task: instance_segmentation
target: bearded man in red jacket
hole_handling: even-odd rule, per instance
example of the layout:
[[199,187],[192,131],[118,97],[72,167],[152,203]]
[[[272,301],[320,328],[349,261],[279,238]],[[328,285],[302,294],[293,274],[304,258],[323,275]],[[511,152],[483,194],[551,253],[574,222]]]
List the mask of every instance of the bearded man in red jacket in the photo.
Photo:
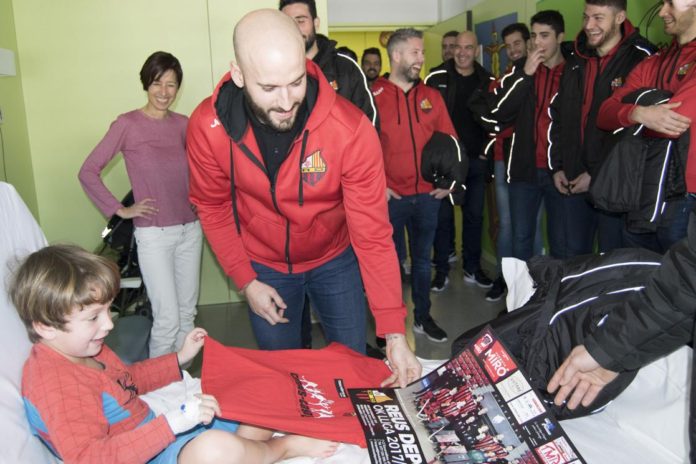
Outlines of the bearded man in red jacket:
[[246,15],[235,27],[234,42],[236,61],[218,85],[213,95],[204,100],[191,115],[187,137],[190,172],[190,200],[196,205],[203,229],[221,266],[248,300],[252,326],[260,349],[289,349],[301,347],[300,324],[305,297],[309,298],[323,326],[326,337],[363,353],[366,345],[366,319],[365,294],[376,321],[376,332],[387,339],[387,355],[395,372],[385,383],[405,385],[420,375],[420,366],[405,339],[405,308],[401,294],[400,276],[384,194],[386,184],[378,135],[365,115],[348,101],[337,95],[316,65],[305,58],[303,38],[292,19],[277,10],[259,10]]
[[394,239],[398,244],[406,224],[410,222],[412,297],[414,304],[414,331],[436,342],[447,342],[447,333],[436,324],[430,314],[430,283],[431,271],[430,256],[436,229],[441,199],[449,195],[449,190],[434,188],[432,184],[424,180],[421,171],[422,150],[435,131],[457,137],[444,101],[438,90],[424,85],[419,76],[424,61],[422,32],[412,29],[399,29],[392,34],[387,44],[391,73],[376,80],[372,88],[381,121],[380,139],[384,155],[387,182],[386,194],[389,201],[389,216],[395,231]]

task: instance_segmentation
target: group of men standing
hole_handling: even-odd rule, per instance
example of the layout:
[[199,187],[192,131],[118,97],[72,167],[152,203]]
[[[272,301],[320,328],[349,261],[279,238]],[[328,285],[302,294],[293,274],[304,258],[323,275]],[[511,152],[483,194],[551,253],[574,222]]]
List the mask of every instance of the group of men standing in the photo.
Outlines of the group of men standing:
[[[583,15],[583,28],[573,42],[566,42],[564,20],[559,11],[540,11],[531,18],[529,28],[521,22],[507,26],[501,34],[510,63],[504,75],[492,84],[489,75],[474,60],[479,49],[476,37],[470,32],[459,33],[453,40],[448,32],[442,40],[443,55],[453,45],[454,55],[426,77],[426,82],[441,91],[458,136],[469,157],[466,200],[462,208],[462,256],[465,280],[489,288],[492,281],[479,269],[484,180],[492,173],[495,181],[498,232],[497,239],[498,275],[486,297],[493,302],[505,293],[505,285],[500,275],[500,258],[508,256],[526,260],[539,253],[542,247],[541,214],[545,209],[549,255],[562,259],[593,252],[596,243],[600,253],[627,246],[639,246],[663,253],[685,234],[696,182],[689,182],[691,171],[696,172],[696,162],[681,167],[676,160],[664,167],[667,174],[682,180],[685,186],[664,185],[672,181],[668,179],[642,195],[659,197],[647,227],[628,227],[622,212],[596,207],[588,193],[593,179],[603,167],[610,148],[623,143],[615,133],[622,128],[641,126],[648,137],[677,139],[682,149],[672,147],[675,160],[679,152],[692,151],[684,134],[691,124],[691,108],[683,104],[690,96],[693,51],[690,41],[696,38],[696,19],[693,7],[676,5],[665,0],[658,11],[673,42],[668,49],[654,56],[655,48],[626,18],[626,0],[586,0]],[[436,273],[430,289],[441,292],[449,282],[447,257],[452,248],[452,206],[442,202],[433,253]],[[653,89],[668,91],[667,99],[654,106],[639,106],[632,97],[636,91]],[[615,185],[621,185],[621,172],[606,171],[605,176],[615,176]],[[671,193],[657,192],[661,185]]]
[[[476,35],[468,31],[448,35],[443,64],[432,70],[425,82],[420,79],[424,58],[423,34],[411,28],[395,30],[386,46],[391,73],[381,76],[380,49],[366,49],[359,64],[335,50],[335,43],[315,32],[319,22],[313,0],[280,0],[279,11],[261,10],[246,15],[235,28],[235,61],[214,92],[192,114],[187,140],[191,173],[191,195],[207,237],[221,265],[248,300],[254,333],[262,349],[302,347],[301,316],[309,300],[329,339],[365,351],[365,297],[375,317],[378,336],[386,338],[386,352],[395,374],[388,380],[403,385],[420,375],[420,367],[405,339],[405,314],[395,242],[409,229],[414,330],[435,341],[447,341],[447,334],[430,316],[430,291],[446,288],[453,233],[453,208],[449,188],[437,188],[422,177],[423,148],[439,133],[451,138],[455,152],[468,159],[462,215],[463,268],[466,281],[489,289],[489,300],[500,298],[506,290],[500,275],[493,282],[481,270],[481,243],[485,182],[495,172],[499,219],[498,255],[528,259],[540,249],[539,210],[545,206],[551,256],[565,258],[592,251],[597,223],[601,251],[624,245],[630,234],[623,230],[620,216],[593,208],[586,193],[602,162],[602,151],[615,129],[641,124],[657,136],[677,138],[689,128],[694,105],[681,104],[689,98],[696,54],[696,14],[693,6],[681,10],[665,0],[660,13],[675,44],[662,54],[648,58],[654,49],[626,19],[626,0],[586,0],[583,29],[573,44],[564,44],[564,21],[557,11],[541,11],[531,18],[529,31],[523,23],[509,26],[501,33],[510,62],[508,72],[497,81],[476,62],[479,50]],[[696,164],[685,166],[686,192],[668,201],[680,204],[659,218],[654,241],[667,248],[659,230],[676,239],[683,221],[678,208],[690,203],[696,188]],[[638,106],[622,98],[640,88],[656,88],[672,91],[671,101],[651,107]],[[431,283],[431,255],[436,266],[436,277]]]

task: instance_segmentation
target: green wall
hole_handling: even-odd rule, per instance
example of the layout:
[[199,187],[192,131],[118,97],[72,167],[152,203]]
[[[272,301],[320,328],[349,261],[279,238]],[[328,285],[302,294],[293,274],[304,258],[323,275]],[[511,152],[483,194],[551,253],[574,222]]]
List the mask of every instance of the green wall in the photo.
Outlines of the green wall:
[[[233,26],[241,16],[251,9],[277,6],[277,0],[242,2],[226,0],[98,0],[0,0],[0,47],[15,50],[18,76],[0,78],[0,108],[6,117],[0,128],[3,140],[5,162],[0,158],[0,178],[14,185],[37,218],[51,242],[73,242],[92,250],[100,244],[99,234],[106,221],[82,192],[76,177],[80,165],[117,115],[143,105],[146,97],[139,85],[138,70],[150,52],[160,49],[172,52],[182,61],[185,77],[175,110],[187,114],[210,93],[219,78],[227,69],[232,56],[231,37]],[[581,25],[582,2],[563,0],[487,0],[472,9],[475,24],[515,10],[524,22],[538,9],[557,8],[566,16],[568,32],[572,37]],[[206,247],[202,272],[202,303],[237,301],[239,297]],[[449,29],[465,29],[466,15],[460,15],[426,30],[426,69],[440,63],[440,36]],[[119,157],[104,172],[105,183],[119,196],[129,189],[123,163]],[[377,44],[378,31],[363,31],[331,35],[360,53],[365,47]],[[654,0],[629,0],[629,17],[637,24]],[[658,17],[649,33],[651,39],[662,38],[662,23]],[[327,18],[327,0],[318,2],[319,17]],[[327,23],[324,19],[321,30],[326,33]]]
[[12,183],[35,217],[39,219],[39,213],[30,150],[23,93],[21,65],[17,61],[17,45],[12,1],[8,0],[0,0],[0,48],[8,49],[15,52],[15,63],[17,70],[17,77],[0,77],[0,109],[4,116],[4,122],[0,124],[0,133],[2,138],[0,148],[0,180]]
[[[166,0],[0,0],[0,47],[15,50],[21,75],[14,78],[0,78],[0,106],[7,115],[7,122],[1,126],[6,141],[8,180],[14,184],[35,212],[50,242],[73,242],[92,250],[98,246],[106,220],[83,193],[76,176],[83,160],[101,138],[117,115],[145,105],[146,96],[139,83],[138,72],[146,57],[155,50],[167,50],[178,57],[184,69],[184,79],[174,110],[188,115],[201,100],[210,94],[232,59],[232,31],[235,23],[248,11],[259,8],[277,8],[277,0],[261,0],[257,2]],[[206,247],[202,271],[201,303],[214,303],[240,300],[234,289]],[[105,183],[118,197],[126,193],[129,188],[122,160],[118,157],[104,172]],[[318,1],[319,12],[326,17],[326,0]]]

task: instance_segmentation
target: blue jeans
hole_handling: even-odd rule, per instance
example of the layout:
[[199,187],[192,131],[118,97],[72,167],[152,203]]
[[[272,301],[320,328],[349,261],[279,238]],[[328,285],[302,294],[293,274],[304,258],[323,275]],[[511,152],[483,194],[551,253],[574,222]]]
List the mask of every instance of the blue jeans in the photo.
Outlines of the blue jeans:
[[624,236],[625,221],[623,213],[615,213],[602,210],[596,208],[597,224],[598,252],[605,253],[617,249],[626,247]]
[[430,255],[438,220],[438,214],[441,201],[427,194],[404,196],[400,200],[392,198],[388,203],[390,221],[394,230],[403,230],[404,226],[410,221],[411,226],[410,230],[411,258],[412,262],[411,275],[412,283],[411,287],[414,306],[414,317],[419,322],[428,317],[430,308],[430,289],[431,267]]
[[486,176],[488,171],[487,161],[476,158],[469,158],[469,167],[466,180],[466,192],[464,204],[462,206],[462,258],[464,270],[472,274],[480,269],[483,214]]
[[533,257],[533,238],[536,231],[536,218],[543,199],[547,215],[547,231],[551,257],[564,259],[582,254],[591,253],[596,221],[593,209],[586,199],[585,195],[562,196],[554,186],[549,171],[545,169],[537,169],[537,182],[514,182],[509,185],[511,215],[513,226],[513,256],[525,261]]
[[[411,248],[411,228],[410,223],[407,223],[405,229],[406,233],[404,233],[403,227],[400,231],[394,230],[393,233],[393,239],[395,243],[396,250],[399,263],[403,264],[407,258],[408,252]],[[406,238],[407,233],[409,242],[407,251]]]
[[[513,234],[510,204],[509,185],[507,181],[506,167],[504,161],[500,160],[494,162],[494,176],[496,200],[496,204],[498,219],[498,226],[496,243],[497,255],[497,270],[499,275],[502,275],[502,270],[501,263],[503,257],[513,257]],[[538,210],[537,217],[536,230],[533,247],[533,255],[541,255],[543,248],[543,236],[542,223],[543,201]]]
[[438,211],[438,221],[433,244],[433,262],[437,275],[447,276],[450,268],[449,260],[449,256],[454,250],[454,235],[455,231],[454,208],[449,199],[450,198],[446,198],[440,201],[442,202]]
[[681,198],[667,202],[664,213],[657,219],[657,230],[653,233],[633,233],[624,229],[624,233],[623,237],[626,246],[631,247],[642,247],[660,253],[664,253],[676,242],[687,236],[687,232],[690,213],[696,202],[696,194],[690,193]]
[[272,325],[249,309],[251,324],[260,349],[270,350],[289,349],[296,349],[302,346],[301,336],[302,314],[305,303],[305,296],[309,297],[310,303],[321,323],[327,342],[339,342],[360,353],[364,353],[366,345],[366,304],[361,277],[356,257],[350,245],[346,250],[333,259],[307,272],[292,274],[279,272],[256,262],[251,262],[258,280],[276,289],[287,306],[284,315],[290,322]]

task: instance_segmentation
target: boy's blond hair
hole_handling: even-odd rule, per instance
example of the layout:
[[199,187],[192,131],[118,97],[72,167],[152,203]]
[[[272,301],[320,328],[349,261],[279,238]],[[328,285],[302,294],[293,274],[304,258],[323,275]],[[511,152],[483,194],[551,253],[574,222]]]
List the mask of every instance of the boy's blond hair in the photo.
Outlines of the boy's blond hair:
[[67,322],[67,318],[75,309],[82,310],[85,306],[96,303],[103,304],[112,301],[119,291],[120,281],[118,267],[112,261],[89,252],[77,246],[69,245],[56,245],[46,247],[29,255],[20,266],[13,276],[9,291],[10,297],[20,316],[27,330],[30,340],[35,343],[42,339],[34,329],[33,323],[39,323],[62,330]]

